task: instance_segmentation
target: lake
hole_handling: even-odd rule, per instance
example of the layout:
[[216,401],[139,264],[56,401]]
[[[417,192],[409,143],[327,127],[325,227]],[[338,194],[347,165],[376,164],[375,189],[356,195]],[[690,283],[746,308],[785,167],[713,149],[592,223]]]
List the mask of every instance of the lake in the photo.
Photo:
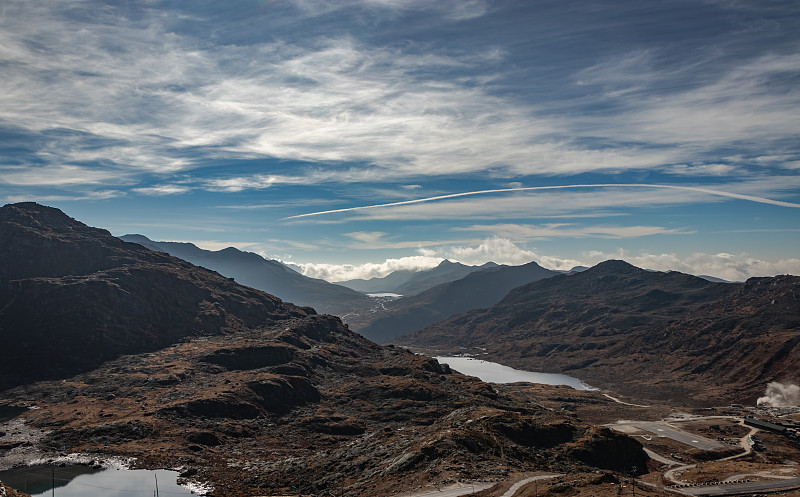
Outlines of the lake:
[[578,379],[564,374],[553,374],[518,370],[504,365],[470,357],[435,357],[441,363],[447,363],[454,369],[464,374],[477,377],[485,382],[503,383],[526,382],[553,385],[566,385],[579,390],[597,390]]
[[[129,497],[138,496],[147,497],[154,494],[157,480],[159,495],[171,496],[180,495],[188,496],[202,494],[199,488],[195,494],[189,489],[177,484],[178,473],[174,471],[162,470],[94,469],[88,466],[63,466],[39,465],[14,469],[0,472],[0,481],[13,488],[24,491],[35,497],[47,497],[53,495],[60,497]],[[55,479],[55,492],[51,487]]]

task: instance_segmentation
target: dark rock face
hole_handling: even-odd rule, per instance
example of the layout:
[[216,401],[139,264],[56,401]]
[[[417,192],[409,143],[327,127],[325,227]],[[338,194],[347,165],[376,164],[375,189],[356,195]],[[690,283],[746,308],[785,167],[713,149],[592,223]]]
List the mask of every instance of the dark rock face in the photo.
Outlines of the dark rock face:
[[646,472],[646,464],[649,459],[644,452],[640,443],[632,438],[614,432],[607,428],[593,428],[585,433],[571,445],[568,451],[571,456],[592,466],[624,473],[639,474]]
[[0,365],[0,390],[36,379],[68,376],[94,367],[119,355],[161,348],[187,336],[228,331],[243,327],[252,327],[293,316],[304,316],[314,311],[288,305],[265,293],[238,285],[214,272],[193,266],[179,259],[119,240],[104,230],[88,227],[57,210],[31,203],[0,207],[0,285],[0,350],[15,350]]
[[701,403],[739,401],[753,404],[769,381],[794,380],[800,361],[800,277],[753,278],[744,283],[718,283],[676,272],[663,273],[644,271],[622,261],[607,261],[583,272],[541,280],[516,288],[494,307],[458,315],[395,341],[426,350],[457,351],[474,347],[484,348],[495,360],[529,370],[567,372],[595,384],[613,385],[614,390],[640,397]]

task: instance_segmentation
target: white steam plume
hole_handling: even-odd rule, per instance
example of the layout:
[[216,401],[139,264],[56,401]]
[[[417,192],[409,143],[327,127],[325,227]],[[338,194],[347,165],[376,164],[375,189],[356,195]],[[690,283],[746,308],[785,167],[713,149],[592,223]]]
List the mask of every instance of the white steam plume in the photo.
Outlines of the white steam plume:
[[793,384],[785,384],[777,382],[769,382],[764,396],[757,399],[757,405],[761,406],[782,407],[800,406],[800,386]]

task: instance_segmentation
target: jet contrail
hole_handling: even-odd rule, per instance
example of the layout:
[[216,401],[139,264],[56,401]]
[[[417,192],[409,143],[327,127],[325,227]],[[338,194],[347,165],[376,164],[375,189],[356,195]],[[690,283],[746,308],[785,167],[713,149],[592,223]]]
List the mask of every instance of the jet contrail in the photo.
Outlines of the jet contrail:
[[414,204],[461,197],[497,193],[521,191],[549,190],[562,189],[592,188],[627,187],[673,189],[699,192],[713,195],[746,200],[754,202],[787,207],[800,208],[800,204],[770,199],[762,197],[727,192],[704,188],[687,186],[651,184],[599,184],[585,185],[564,185],[529,187],[521,187],[475,191],[450,194],[404,201],[321,211],[290,216],[279,220],[286,220],[330,214],[385,207],[389,207]]

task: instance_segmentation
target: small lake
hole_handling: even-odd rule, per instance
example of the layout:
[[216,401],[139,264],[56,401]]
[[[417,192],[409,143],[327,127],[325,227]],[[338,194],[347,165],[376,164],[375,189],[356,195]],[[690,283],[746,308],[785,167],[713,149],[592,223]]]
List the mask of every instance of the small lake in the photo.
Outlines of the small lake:
[[566,385],[579,390],[594,390],[596,389],[571,376],[560,374],[553,374],[518,370],[504,365],[470,357],[435,357],[441,363],[447,363],[454,369],[464,374],[477,377],[485,382],[500,383],[526,382],[553,385]]
[[4,422],[12,419],[20,414],[28,411],[28,409],[24,407],[9,406],[5,405],[0,405],[0,422]]
[[377,298],[385,298],[394,299],[403,297],[403,295],[394,293],[384,292],[382,293],[371,293],[367,294],[368,297]]
[[[94,469],[88,466],[60,466],[40,465],[13,469],[0,472],[0,481],[11,487],[28,493],[35,497],[48,497],[54,495],[58,497],[148,497],[154,494],[157,480],[159,496],[170,496],[181,495],[185,496],[198,495],[187,488],[177,484],[178,473],[174,471],[162,470]],[[55,490],[53,490],[53,481],[55,481]]]

